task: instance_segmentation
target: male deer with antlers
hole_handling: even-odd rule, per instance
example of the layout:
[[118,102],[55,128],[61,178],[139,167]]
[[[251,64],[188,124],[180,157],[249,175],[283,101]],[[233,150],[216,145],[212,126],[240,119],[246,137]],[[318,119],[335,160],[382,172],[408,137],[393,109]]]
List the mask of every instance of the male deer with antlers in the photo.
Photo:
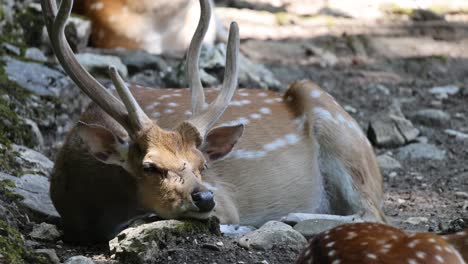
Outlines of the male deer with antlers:
[[[283,96],[273,91],[251,90],[236,90],[239,36],[236,24],[231,24],[228,44],[225,77],[221,90],[203,89],[199,77],[198,62],[202,40],[209,24],[211,11],[209,0],[200,0],[201,10],[200,21],[188,51],[187,64],[190,89],[151,89],[138,86],[127,87],[113,67],[109,72],[121,101],[105,89],[81,67],[75,58],[64,36],[64,25],[72,6],[72,0],[63,0],[58,11],[54,0],[43,0],[42,5],[50,38],[56,55],[65,70],[78,86],[94,101],[81,117],[78,123],[70,132],[58,156],[51,180],[51,198],[62,218],[66,239],[85,242],[107,240],[122,228],[127,221],[143,211],[153,211],[163,218],[206,218],[211,215],[217,216],[222,223],[239,223],[257,226],[270,219],[277,219],[291,212],[325,213],[339,216],[357,214],[365,220],[385,221],[380,206],[382,198],[382,180],[372,148],[357,124],[336,102],[331,96],[309,81],[295,82]],[[205,102],[205,95],[212,102],[209,106]],[[186,110],[191,103],[191,111]]]

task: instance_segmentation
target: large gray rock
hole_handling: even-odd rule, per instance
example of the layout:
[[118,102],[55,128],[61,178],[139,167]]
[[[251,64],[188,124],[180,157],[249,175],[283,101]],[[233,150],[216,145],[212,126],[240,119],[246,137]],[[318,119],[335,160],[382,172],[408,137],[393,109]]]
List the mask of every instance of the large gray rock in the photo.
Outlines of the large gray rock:
[[458,140],[468,140],[468,134],[458,131],[451,129],[447,129],[443,131],[445,132],[445,133],[453,137]]
[[119,57],[107,55],[103,55],[91,53],[81,53],[76,55],[77,59],[80,63],[86,69],[94,76],[109,77],[108,70],[110,66],[115,66],[122,78],[126,78],[128,76],[128,72],[127,68],[123,63]]
[[447,113],[441,110],[435,109],[422,109],[415,112],[415,113],[411,115],[412,120],[413,120],[422,124],[432,126],[439,126],[443,124],[446,124],[450,119],[450,115]]
[[403,114],[398,103],[393,103],[390,107],[380,112],[372,115],[368,130],[368,135],[371,142],[375,145],[382,147],[392,147],[404,145],[417,138],[420,133],[418,129],[414,127],[411,121],[407,120]]
[[47,58],[41,50],[35,47],[30,47],[32,48],[27,48],[25,52],[25,58],[26,58],[41,62],[46,62],[47,60]]
[[379,165],[379,167],[383,170],[391,170],[400,169],[401,167],[401,163],[392,157],[386,154],[382,154],[377,157],[377,161]]
[[148,53],[144,51],[132,51],[122,55],[122,61],[127,67],[130,74],[135,72],[139,72],[147,69],[155,71],[159,73],[163,71],[167,70],[168,66],[166,62],[160,56],[153,54]]
[[410,160],[419,159],[442,160],[445,159],[445,151],[440,149],[433,145],[429,144],[420,143],[416,143],[400,148],[396,155],[399,160],[403,160],[410,159]]
[[42,96],[47,95],[58,95],[60,89],[66,86],[70,82],[66,76],[61,72],[48,67],[42,64],[38,63],[20,61],[7,56],[5,56],[0,58],[6,63],[5,70],[10,80],[17,82],[21,86],[30,91]]
[[14,151],[18,153],[17,159],[16,160],[19,164],[22,167],[23,171],[28,171],[29,173],[38,174],[48,177],[52,171],[54,163],[42,154],[36,151],[26,147],[13,144],[11,148],[13,152]]
[[302,248],[306,245],[307,241],[299,232],[295,230],[290,226],[284,223],[277,221],[269,221],[263,225],[260,229],[253,231],[247,234],[239,239],[239,245],[245,248],[250,249],[263,250],[267,250],[277,245],[284,245],[288,246],[292,249],[296,249],[298,250]]
[[27,174],[20,177],[16,177],[0,172],[0,180],[10,180],[14,182],[16,187],[12,191],[17,194],[21,195],[24,199],[20,201],[20,204],[33,212],[38,214],[42,216],[59,217],[59,215],[53,205],[49,195],[49,182],[47,178],[43,176],[37,175]]
[[56,226],[51,224],[45,223],[40,223],[42,224],[34,225],[32,232],[29,233],[29,236],[34,239],[44,241],[48,241],[50,242],[58,240],[58,239],[61,235]]
[[124,263],[147,263],[154,259],[159,253],[161,247],[177,247],[177,238],[209,233],[220,234],[219,229],[219,221],[215,218],[210,218],[207,222],[195,221],[197,220],[183,221],[173,220],[159,221],[125,229],[109,242],[109,247],[112,253],[120,260]]
[[65,264],[94,264],[96,263],[89,258],[82,256],[75,256],[70,258],[65,261]]

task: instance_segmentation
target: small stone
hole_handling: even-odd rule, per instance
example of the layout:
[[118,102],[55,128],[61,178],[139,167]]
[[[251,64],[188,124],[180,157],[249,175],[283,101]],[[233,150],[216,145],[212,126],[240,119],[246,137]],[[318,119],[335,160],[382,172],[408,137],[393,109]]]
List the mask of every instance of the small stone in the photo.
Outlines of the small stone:
[[369,92],[369,93],[374,94],[390,95],[390,89],[381,84],[375,83],[370,83],[367,88]]
[[445,133],[453,137],[458,140],[467,140],[468,138],[468,134],[464,133],[455,130],[449,129],[447,129],[443,131],[445,132]]
[[75,256],[66,260],[64,264],[95,264],[94,261],[89,258],[82,256]]
[[394,177],[398,176],[397,172],[392,171],[394,172],[389,173],[389,177],[392,178],[396,178]]
[[56,226],[51,224],[46,223],[42,223],[33,227],[33,231],[29,234],[30,237],[41,241],[56,241],[61,235]]
[[414,143],[404,147],[400,148],[397,154],[397,158],[400,160],[413,159],[411,160],[418,159],[441,160],[445,159],[445,151],[440,149],[433,145],[429,144],[418,143]]
[[300,233],[295,230],[290,226],[281,222],[275,221],[270,221],[266,223],[259,229],[251,232],[242,237],[238,241],[239,245],[247,249],[266,250],[271,249],[275,245],[286,245],[293,249],[302,249],[306,245],[307,241]]
[[461,198],[468,199],[468,192],[464,192],[460,191],[461,192],[455,192],[455,197]]
[[224,243],[220,241],[218,242],[215,243],[215,244],[220,247],[223,247],[224,245]]
[[428,218],[424,217],[411,217],[407,219],[403,222],[408,223],[414,225],[423,224],[428,223]]
[[81,53],[75,55],[79,63],[87,70],[95,76],[99,76],[109,78],[109,66],[115,66],[122,78],[126,78],[128,76],[128,72],[127,68],[123,63],[119,57],[107,55],[103,55],[90,53]]
[[377,158],[378,163],[380,168],[384,170],[391,170],[400,169],[401,167],[401,166],[400,162],[390,156],[386,154],[382,154],[384,155],[379,155]]
[[25,54],[25,58],[41,62],[47,62],[47,58],[41,50],[37,48],[33,47],[26,49]]
[[398,197],[397,202],[398,204],[402,204],[406,203],[406,200],[399,198]]
[[202,244],[201,247],[202,248],[204,248],[216,251],[220,251],[220,248],[217,246],[213,244],[205,243],[206,244]]
[[50,261],[51,263],[56,264],[60,264],[60,260],[57,255],[56,251],[53,249],[38,249],[34,251],[37,253],[46,256]]
[[430,89],[429,90],[430,93],[435,95],[438,99],[444,99],[448,98],[449,95],[453,95],[459,92],[460,88],[458,86],[452,85],[445,85],[447,86],[442,86],[434,87]]
[[425,125],[434,126],[439,126],[447,123],[450,119],[450,115],[447,113],[441,110],[435,109],[423,109],[417,111],[412,115],[412,119],[415,121]]
[[345,111],[349,113],[353,114],[357,113],[357,109],[349,105],[345,105],[344,108]]
[[221,224],[220,227],[221,233],[225,236],[231,237],[240,236],[244,235],[254,230],[256,230],[256,228],[251,226],[244,226],[229,224]]
[[20,56],[21,54],[21,49],[18,47],[8,43],[2,43],[1,46],[3,49],[4,50],[11,54],[16,56]]

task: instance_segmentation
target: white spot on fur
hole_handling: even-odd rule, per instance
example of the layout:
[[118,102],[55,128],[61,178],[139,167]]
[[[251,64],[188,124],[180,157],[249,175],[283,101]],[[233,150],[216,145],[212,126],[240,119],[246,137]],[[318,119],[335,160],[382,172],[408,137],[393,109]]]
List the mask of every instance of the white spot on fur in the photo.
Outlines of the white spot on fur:
[[428,238],[428,242],[432,243],[436,243],[436,240],[434,238],[430,238],[429,240]]
[[241,106],[246,105],[251,103],[251,101],[249,100],[243,99],[245,100],[232,101],[228,104],[231,106]]
[[345,237],[346,240],[350,240],[356,237],[357,237],[357,233],[353,232],[348,232],[346,239]]
[[256,113],[253,114],[252,115],[251,113],[250,118],[255,119],[260,119],[261,117],[261,115]]
[[337,259],[333,261],[332,264],[340,264],[341,262],[341,260],[339,259]]
[[157,118],[155,117],[160,117],[161,114],[158,112],[153,112],[151,115],[151,116]]
[[283,99],[279,97],[274,99],[276,102],[282,102],[283,100]]
[[319,90],[315,90],[311,91],[309,95],[311,96],[309,97],[315,98],[319,98],[321,95],[321,91]]
[[417,238],[416,240],[412,241],[413,242],[408,243],[408,247],[413,248],[420,242]]
[[426,253],[421,251],[417,251],[416,254],[417,257],[421,259],[424,259],[425,258],[427,254]]
[[298,135],[294,134],[287,134],[286,136],[285,134],[285,139],[289,145],[293,145],[299,142],[300,139]]
[[96,2],[92,4],[91,3],[90,8],[92,10],[100,10],[104,8],[104,3],[102,2]]
[[238,94],[239,96],[243,96],[246,97],[244,96],[249,96],[249,93],[245,92],[239,92]]
[[158,100],[162,100],[168,98],[169,98],[173,95],[167,94],[163,95],[162,94],[159,98],[158,96]]
[[266,97],[267,95],[267,93],[263,92],[261,92],[257,94],[258,96],[262,97]]
[[408,264],[417,264],[417,261],[413,259],[408,259]]
[[171,114],[175,112],[173,109],[165,109],[163,112],[166,114]]
[[334,250],[332,250],[328,252],[328,256],[331,257],[333,257],[336,253],[336,251]]
[[444,263],[444,260],[442,256],[438,255],[435,256],[435,257],[438,262],[443,263]]
[[323,119],[334,120],[334,119],[331,113],[325,109],[320,107],[315,107],[314,109],[313,107],[313,112],[318,118]]
[[369,253],[365,256],[368,258],[373,259],[377,259],[377,256],[375,254]]
[[180,104],[178,104],[174,102],[171,102],[167,104],[167,106],[172,107],[176,107]]
[[269,99],[265,99],[264,102],[268,104],[271,104],[275,102],[274,99],[268,98]]
[[158,102],[154,102],[156,103],[153,103],[147,106],[146,109],[147,110],[151,110],[155,108],[161,104]]
[[191,116],[192,114],[192,112],[190,110],[186,110],[184,114],[187,115]]
[[250,123],[250,120],[244,117],[239,117],[238,119],[223,123],[222,126],[233,126],[237,125],[242,124],[246,125]]
[[272,151],[282,147],[286,145],[287,143],[284,139],[280,138],[279,138],[274,141],[270,143],[266,144],[265,144],[263,148],[267,151]]
[[259,112],[263,114],[271,114],[271,109],[269,108],[263,107],[261,108],[260,108]]
[[330,248],[328,247],[333,247],[333,246],[335,243],[335,241],[333,241],[328,243],[327,243],[325,247]]

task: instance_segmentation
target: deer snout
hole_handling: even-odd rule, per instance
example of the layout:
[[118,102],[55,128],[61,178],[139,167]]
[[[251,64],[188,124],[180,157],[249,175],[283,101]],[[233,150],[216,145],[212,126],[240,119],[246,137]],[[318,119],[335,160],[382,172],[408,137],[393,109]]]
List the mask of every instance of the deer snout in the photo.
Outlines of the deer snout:
[[199,211],[199,212],[204,213],[209,212],[213,209],[215,205],[214,196],[212,191],[205,191],[195,190],[191,195],[194,204],[198,207]]

